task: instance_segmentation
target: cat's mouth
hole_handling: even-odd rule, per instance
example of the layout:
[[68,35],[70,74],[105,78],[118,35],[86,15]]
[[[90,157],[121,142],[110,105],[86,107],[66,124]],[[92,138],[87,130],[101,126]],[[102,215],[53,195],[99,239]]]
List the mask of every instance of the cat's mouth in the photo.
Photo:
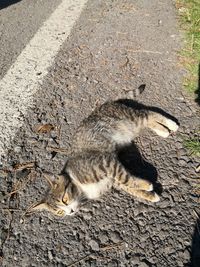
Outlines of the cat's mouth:
[[62,216],[63,217],[67,216],[71,216],[78,212],[79,208],[79,202],[75,200],[72,201],[72,202],[68,204],[64,204],[64,203],[61,205],[59,205],[59,209],[63,211]]

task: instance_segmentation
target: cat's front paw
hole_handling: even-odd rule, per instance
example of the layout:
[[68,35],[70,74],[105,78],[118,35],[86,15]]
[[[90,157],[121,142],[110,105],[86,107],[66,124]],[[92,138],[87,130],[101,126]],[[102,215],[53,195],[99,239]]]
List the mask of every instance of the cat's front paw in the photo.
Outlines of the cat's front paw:
[[167,119],[166,122],[166,126],[170,131],[175,132],[177,131],[179,127],[178,123],[177,123],[174,121],[170,119]]
[[159,202],[160,200],[160,198],[158,194],[154,192],[152,197],[151,202]]
[[147,187],[146,191],[149,192],[153,191],[153,184],[150,183]]

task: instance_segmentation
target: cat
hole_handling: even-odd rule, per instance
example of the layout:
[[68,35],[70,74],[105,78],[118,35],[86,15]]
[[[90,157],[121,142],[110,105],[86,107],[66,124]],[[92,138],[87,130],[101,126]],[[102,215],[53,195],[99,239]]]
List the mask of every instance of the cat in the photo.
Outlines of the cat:
[[165,138],[172,132],[176,132],[179,126],[178,121],[157,108],[151,108],[134,101],[128,100],[118,100],[106,102],[96,109],[85,119],[81,123],[74,135],[68,159],[60,175],[44,173],[44,176],[49,184],[50,188],[43,200],[31,206],[27,212],[46,210],[58,216],[63,217],[67,215],[74,215],[80,208],[83,202],[87,200],[99,198],[113,187],[126,192],[132,196],[137,197],[152,202],[158,202],[160,199],[159,195],[154,191],[153,185],[150,181],[137,177],[132,176],[124,167],[118,159],[117,153],[120,148],[130,144],[143,128],[149,128],[158,135]]

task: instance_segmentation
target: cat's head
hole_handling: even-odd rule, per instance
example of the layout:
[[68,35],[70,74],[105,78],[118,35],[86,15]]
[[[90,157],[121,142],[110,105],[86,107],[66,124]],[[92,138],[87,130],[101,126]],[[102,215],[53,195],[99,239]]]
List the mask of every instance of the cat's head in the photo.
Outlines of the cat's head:
[[81,194],[77,187],[73,184],[69,178],[63,175],[56,175],[45,173],[43,175],[47,181],[50,187],[49,191],[47,192],[45,197],[39,202],[31,206],[27,211],[27,213],[31,213],[35,211],[39,211],[44,210],[48,211],[59,217],[63,217],[67,215],[72,215],[76,213],[79,209],[80,204],[81,200]]

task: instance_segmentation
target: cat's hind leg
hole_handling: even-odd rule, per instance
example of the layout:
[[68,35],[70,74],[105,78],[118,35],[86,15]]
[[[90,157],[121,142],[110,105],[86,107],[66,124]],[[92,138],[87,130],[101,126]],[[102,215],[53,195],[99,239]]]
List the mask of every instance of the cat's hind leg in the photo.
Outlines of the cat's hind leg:
[[170,133],[171,132],[175,132],[178,130],[179,126],[175,121],[161,114],[154,112],[153,112],[149,114],[149,116],[147,126],[152,130],[158,134],[160,136],[164,137],[168,137]]
[[120,189],[121,189],[126,192],[135,197],[146,200],[147,201],[153,202],[157,202],[161,199],[160,198],[155,192],[151,191],[153,192],[150,192],[142,190],[136,190],[133,188],[127,187],[122,185],[121,187],[120,185]]
[[116,179],[116,183],[115,181],[114,186],[117,189],[122,190],[128,193],[133,196],[146,200],[152,202],[157,202],[161,199],[160,198],[153,190],[153,186],[149,181],[138,178],[132,177],[130,176],[129,178],[125,180],[121,179]]
[[158,202],[160,198],[159,197],[154,191],[153,193],[153,186],[151,182],[150,181],[139,178],[133,176],[128,172],[126,170],[120,163],[121,162],[116,161],[114,165],[115,166],[112,172],[113,174],[114,172],[114,184],[113,184],[116,189],[119,189],[124,191],[134,196],[153,202]]
[[133,189],[136,190],[143,190],[149,192],[153,190],[153,186],[151,182],[147,180],[139,178],[133,176],[128,172],[126,170],[120,163],[117,163],[117,167],[115,164],[115,170],[111,171],[114,173],[114,186],[118,187],[119,188],[124,188],[128,187]]

